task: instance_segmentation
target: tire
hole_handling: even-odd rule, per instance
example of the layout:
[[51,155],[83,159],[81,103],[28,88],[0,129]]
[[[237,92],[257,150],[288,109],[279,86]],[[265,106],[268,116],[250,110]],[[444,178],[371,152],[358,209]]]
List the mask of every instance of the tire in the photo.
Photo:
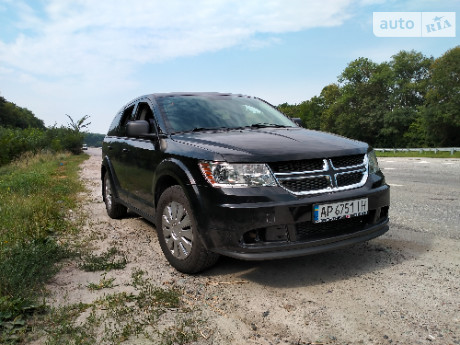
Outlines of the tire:
[[117,202],[115,196],[112,182],[108,171],[104,176],[103,194],[106,207],[107,213],[111,218],[115,219],[119,219],[125,217],[127,213],[127,208],[123,205]]
[[179,271],[184,273],[191,274],[200,272],[212,266],[217,262],[219,255],[206,250],[199,236],[196,221],[188,200],[183,190],[180,186],[172,186],[164,191],[159,200],[156,212],[156,227],[161,248],[165,256],[171,265]]

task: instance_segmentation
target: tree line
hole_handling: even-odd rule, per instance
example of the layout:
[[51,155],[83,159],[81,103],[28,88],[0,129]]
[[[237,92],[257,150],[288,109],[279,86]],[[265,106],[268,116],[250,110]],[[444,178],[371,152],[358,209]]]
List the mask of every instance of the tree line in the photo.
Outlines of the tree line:
[[19,129],[34,128],[45,129],[44,121],[39,119],[33,114],[34,113],[26,108],[20,107],[13,103],[7,101],[4,97],[0,96],[0,127],[21,128]]
[[91,133],[85,133],[84,142],[86,144],[89,146],[98,147],[102,147],[102,143],[105,136],[105,134]]
[[31,152],[36,153],[44,150],[56,152],[63,151],[68,151],[75,154],[81,153],[85,135],[83,131],[89,124],[87,115],[76,121],[67,115],[70,121],[68,125],[58,127],[55,125],[48,128],[44,126],[44,122],[36,117],[30,110],[18,106],[2,97],[0,97],[0,166],[8,163],[17,158],[25,152]]
[[324,87],[319,95],[299,104],[292,105],[285,103],[277,107],[288,116],[300,118],[305,126],[310,129],[326,131],[367,142],[373,146],[389,148],[400,147],[439,147],[460,146],[460,46],[457,46],[438,58],[427,57],[416,51],[402,51],[392,56],[389,62],[376,63],[366,58],[359,58],[349,63],[339,76],[337,82]]

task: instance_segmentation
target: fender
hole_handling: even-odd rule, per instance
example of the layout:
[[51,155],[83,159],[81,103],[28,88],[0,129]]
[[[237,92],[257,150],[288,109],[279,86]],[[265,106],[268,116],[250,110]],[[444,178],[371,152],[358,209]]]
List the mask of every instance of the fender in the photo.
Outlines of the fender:
[[[197,181],[193,174],[185,164],[176,158],[168,158],[161,162],[157,167],[153,182],[154,208],[156,211],[157,203],[161,194],[165,189],[173,185],[180,185],[184,191],[189,201],[199,228],[206,228],[206,224],[208,221],[207,217],[203,215],[203,210],[204,208],[201,194],[198,189],[198,184],[205,181]],[[200,237],[201,241],[206,248],[211,248],[211,242],[204,232],[198,231],[197,235]],[[196,178],[202,177],[201,175]],[[199,169],[197,165],[197,171]]]
[[[154,207],[156,208],[159,197],[164,188],[166,182],[166,188],[173,184],[178,184],[183,188],[187,196],[191,202],[197,201],[198,197],[197,191],[192,194],[196,195],[190,195],[190,191],[194,189],[195,184],[196,186],[196,181],[189,169],[183,162],[175,158],[167,158],[160,163],[157,167],[153,178],[152,189],[152,193],[154,196]],[[171,183],[171,178],[176,183]]]

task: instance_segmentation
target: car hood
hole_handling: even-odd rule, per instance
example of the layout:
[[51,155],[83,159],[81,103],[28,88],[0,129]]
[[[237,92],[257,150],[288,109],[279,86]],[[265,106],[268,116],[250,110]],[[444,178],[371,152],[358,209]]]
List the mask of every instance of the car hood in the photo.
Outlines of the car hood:
[[307,159],[333,157],[367,152],[368,144],[331,134],[299,128],[270,128],[268,129],[251,129],[222,131],[175,134],[171,136],[172,140],[180,145],[192,146],[194,150],[202,150],[207,152],[207,156],[214,152],[213,159],[222,159],[229,162],[268,162]]

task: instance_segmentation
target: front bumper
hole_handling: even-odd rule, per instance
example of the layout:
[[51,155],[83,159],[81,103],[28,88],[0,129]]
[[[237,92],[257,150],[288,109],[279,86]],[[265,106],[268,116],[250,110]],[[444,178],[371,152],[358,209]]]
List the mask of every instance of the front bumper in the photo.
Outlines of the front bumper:
[[[284,194],[275,188],[255,199],[239,191],[217,191],[208,187],[199,187],[201,197],[201,210],[196,210],[201,238],[209,250],[223,255],[246,260],[262,260],[294,257],[336,249],[356,243],[366,241],[379,236],[388,231],[390,192],[386,184],[374,189],[371,184],[358,189],[307,197],[295,197],[288,193]],[[368,198],[369,206],[368,215],[324,223],[314,224],[312,220],[312,204],[337,202],[363,198]]]
[[348,246],[353,244],[370,240],[383,234],[389,230],[388,220],[365,230],[356,232],[352,235],[348,235],[338,236],[326,239],[311,241],[295,244],[287,244],[268,245],[263,248],[257,248],[260,250],[245,248],[243,251],[234,249],[220,248],[215,248],[215,252],[223,255],[239,259],[248,260],[264,260],[288,258],[318,253],[337,249]]

